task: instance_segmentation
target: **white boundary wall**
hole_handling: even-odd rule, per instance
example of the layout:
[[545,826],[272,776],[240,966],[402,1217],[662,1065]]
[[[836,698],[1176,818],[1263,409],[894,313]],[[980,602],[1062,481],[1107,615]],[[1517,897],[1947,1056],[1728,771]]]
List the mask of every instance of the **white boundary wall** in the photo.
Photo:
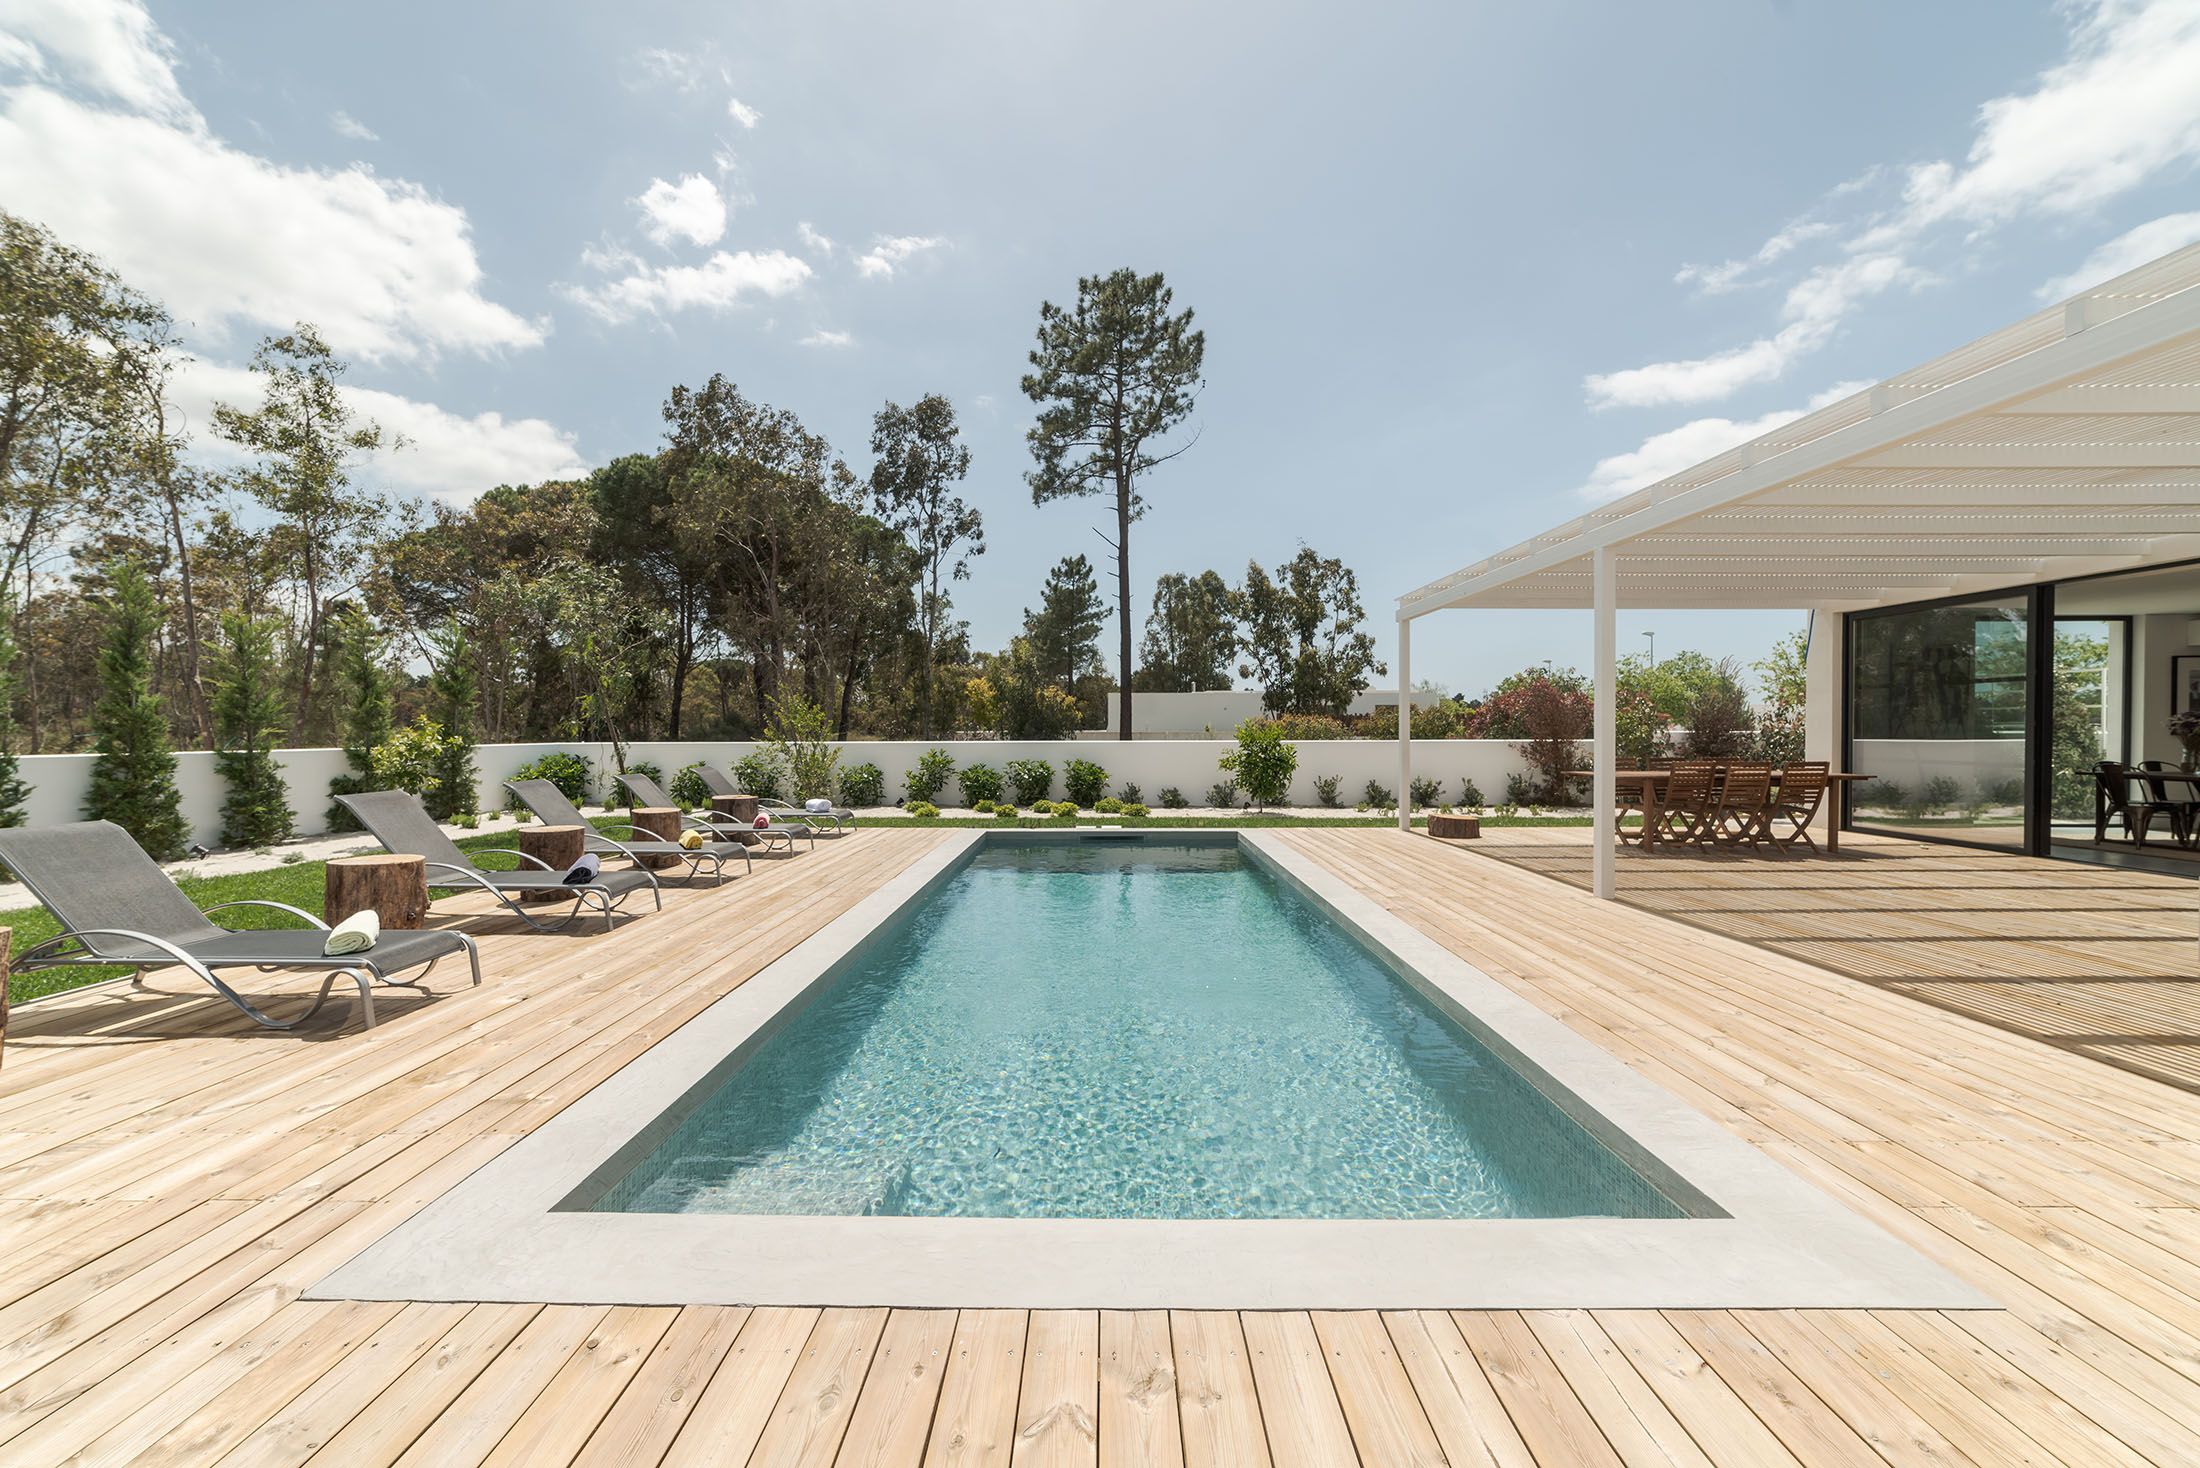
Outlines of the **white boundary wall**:
[[[1208,788],[1223,777],[1218,758],[1236,745],[1230,740],[1088,741],[854,741],[842,745],[842,767],[869,762],[882,768],[889,803],[905,795],[907,775],[928,748],[946,748],[961,766],[980,762],[1002,771],[1009,760],[1044,757],[1055,766],[1054,798],[1064,797],[1060,771],[1069,758],[1089,759],[1108,770],[1111,791],[1136,782],[1146,803],[1157,808],[1160,789],[1174,785],[1195,805],[1204,805]],[[1342,804],[1355,805],[1370,778],[1390,789],[1396,781],[1396,744],[1387,740],[1296,741],[1300,760],[1287,804],[1315,805],[1314,778],[1337,774]],[[1472,778],[1488,803],[1504,800],[1509,776],[1527,769],[1515,746],[1507,741],[1434,739],[1413,741],[1416,777],[1441,779],[1443,800],[1458,803],[1463,779]],[[22,756],[21,773],[31,792],[25,811],[29,824],[45,825],[81,820],[94,757],[88,753]],[[597,776],[596,800],[607,798],[612,763],[609,745],[572,742],[482,745],[476,750],[480,809],[496,809],[506,798],[500,784],[522,766],[550,752],[569,749],[592,760]],[[323,833],[329,781],[348,769],[340,748],[279,750],[299,837]],[[210,752],[179,752],[177,782],[193,841],[217,844],[224,789]],[[628,745],[628,762],[654,762],[668,777],[687,764],[705,760],[726,769],[759,747],[746,741],[640,741]],[[960,790],[952,779],[940,802],[961,804]]]

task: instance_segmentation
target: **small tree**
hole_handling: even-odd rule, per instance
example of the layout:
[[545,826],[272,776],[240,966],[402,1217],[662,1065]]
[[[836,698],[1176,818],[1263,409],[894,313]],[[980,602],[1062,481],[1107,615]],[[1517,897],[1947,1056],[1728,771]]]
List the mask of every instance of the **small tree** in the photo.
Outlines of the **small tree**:
[[429,681],[430,717],[440,727],[444,740],[434,776],[433,792],[427,799],[428,810],[441,822],[472,815],[478,803],[479,777],[474,755],[476,744],[475,720],[478,691],[472,648],[455,622],[438,641],[436,665]]
[[1272,713],[1324,713],[1342,716],[1354,696],[1367,687],[1369,674],[1388,671],[1375,656],[1373,637],[1362,626],[1365,615],[1355,574],[1337,558],[1325,558],[1303,544],[1292,560],[1279,566],[1273,579],[1256,563],[1250,563],[1238,604],[1242,619],[1240,647],[1245,657],[1239,672],[1262,683],[1264,706]]
[[771,724],[767,732],[766,746],[789,776],[792,799],[798,803],[811,798],[830,798],[841,751],[832,743],[833,726],[830,718],[820,706],[799,696],[773,701]]
[[16,742],[15,708],[20,682],[17,666],[17,647],[13,634],[13,613],[4,598],[0,598],[0,828],[21,826],[26,820],[25,807],[30,792],[19,774],[19,758]]
[[273,628],[268,623],[232,611],[222,618],[213,682],[212,717],[217,748],[215,764],[227,787],[223,808],[222,842],[232,847],[261,847],[290,838],[294,822],[282,773],[274,755],[284,731]]
[[1752,665],[1762,682],[1765,698],[1756,729],[1759,756],[1777,765],[1805,756],[1808,634],[1797,630],[1776,643],[1766,658]]
[[135,562],[123,561],[113,570],[107,638],[97,660],[100,691],[90,716],[96,754],[85,809],[88,818],[109,820],[125,828],[155,860],[175,860],[184,854],[187,832],[174,779],[176,764],[166,712],[151,682],[152,645],[160,623],[152,588]]
[[1727,658],[1712,665],[1712,674],[1697,683],[1684,716],[1686,731],[1682,753],[1692,757],[1722,758],[1737,755],[1746,747],[1753,731],[1753,720],[1737,662]]
[[[349,771],[330,780],[330,795],[357,793],[374,788],[374,751],[389,740],[393,729],[393,700],[390,679],[381,662],[381,638],[365,611],[350,605],[335,620],[335,674],[342,703],[344,751]],[[348,810],[333,799],[324,817],[331,831],[346,832],[361,829]]]
[[1237,748],[1220,757],[1219,767],[1233,774],[1235,783],[1260,809],[1285,800],[1298,762],[1296,747],[1284,737],[1283,727],[1270,719],[1247,720],[1236,730]]

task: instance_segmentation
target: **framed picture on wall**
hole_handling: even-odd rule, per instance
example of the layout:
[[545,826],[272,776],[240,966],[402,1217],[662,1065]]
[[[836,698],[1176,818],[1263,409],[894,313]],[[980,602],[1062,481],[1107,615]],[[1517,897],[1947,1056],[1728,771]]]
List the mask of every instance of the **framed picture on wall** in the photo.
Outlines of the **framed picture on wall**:
[[2173,683],[2172,713],[2200,711],[2200,654],[2183,654],[2172,657]]

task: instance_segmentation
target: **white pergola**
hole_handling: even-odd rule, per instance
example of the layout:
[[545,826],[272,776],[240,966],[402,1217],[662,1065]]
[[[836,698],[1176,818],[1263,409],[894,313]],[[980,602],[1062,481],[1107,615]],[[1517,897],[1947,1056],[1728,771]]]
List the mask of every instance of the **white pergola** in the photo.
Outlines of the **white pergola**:
[[[1582,608],[1594,611],[1594,809],[1607,819],[1614,806],[1617,608],[1857,610],[2200,556],[2200,245],[2174,253],[1399,597],[1399,687],[1410,688],[1410,626],[1416,618],[1451,608]],[[1410,826],[1411,700],[1400,699],[1400,827]],[[1614,842],[1595,842],[1594,891],[1613,895]]]

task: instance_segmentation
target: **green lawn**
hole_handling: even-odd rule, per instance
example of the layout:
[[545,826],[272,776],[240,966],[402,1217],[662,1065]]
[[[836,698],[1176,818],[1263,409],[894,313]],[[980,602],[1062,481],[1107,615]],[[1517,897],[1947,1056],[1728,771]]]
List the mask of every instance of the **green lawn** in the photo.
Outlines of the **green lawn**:
[[[1324,819],[1288,814],[1247,814],[1231,817],[1149,816],[1141,819],[1085,814],[1076,818],[1023,816],[1011,820],[988,817],[894,818],[877,822],[873,826],[1057,829],[1103,821],[1139,828],[1277,827],[1382,827],[1395,825],[1395,817],[1375,814]],[[182,877],[179,885],[201,908],[249,897],[279,901],[319,914],[324,898],[324,861],[301,861],[260,871],[208,878]],[[9,978],[9,997],[15,1003],[129,973],[124,967],[59,968]],[[43,908],[33,907],[0,912],[0,925],[13,930],[13,951],[22,951],[56,934],[59,925]],[[220,915],[225,924],[239,928],[295,926],[295,920],[273,910],[242,908]],[[1587,825],[1587,816],[1537,818],[1484,815],[1485,827]],[[513,845],[515,837],[508,831],[461,838],[459,846],[472,849]],[[512,857],[489,855],[480,859],[484,868],[499,869],[518,865]],[[598,825],[615,823],[618,816],[595,818]]]

